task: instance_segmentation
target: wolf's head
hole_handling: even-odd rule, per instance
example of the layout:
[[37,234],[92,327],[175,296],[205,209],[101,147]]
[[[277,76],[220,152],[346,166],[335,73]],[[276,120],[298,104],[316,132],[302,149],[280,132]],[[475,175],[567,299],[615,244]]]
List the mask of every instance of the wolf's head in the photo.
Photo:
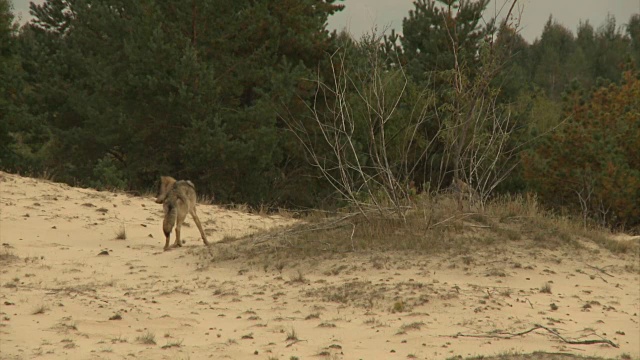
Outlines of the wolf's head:
[[176,179],[173,178],[169,176],[161,176],[158,188],[158,191],[156,195],[156,203],[160,204],[163,203],[167,195],[172,188],[175,183],[176,183]]

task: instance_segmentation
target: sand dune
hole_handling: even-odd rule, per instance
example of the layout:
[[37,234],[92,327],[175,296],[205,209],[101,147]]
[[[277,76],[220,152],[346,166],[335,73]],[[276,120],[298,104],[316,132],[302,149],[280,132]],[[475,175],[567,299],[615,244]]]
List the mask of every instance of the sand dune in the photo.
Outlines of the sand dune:
[[[207,262],[197,255],[204,249],[195,226],[183,227],[184,248],[163,252],[162,207],[149,198],[77,188],[0,172],[0,359],[266,359],[319,358],[342,359],[444,359],[454,356],[487,355],[508,352],[549,351],[608,357],[640,356],[640,280],[638,258],[631,255],[615,255],[589,244],[591,250],[577,251],[532,249],[524,240],[507,248],[481,250],[471,256],[443,255],[426,257],[395,253],[358,253],[294,262],[281,267],[240,258],[222,262]],[[293,224],[295,220],[277,216],[262,216],[226,210],[217,206],[198,205],[199,216],[213,244],[208,251],[219,251],[218,241]],[[620,348],[604,344],[569,344],[542,328],[513,338],[481,337],[517,333],[533,328],[538,323],[571,340],[609,339]],[[127,239],[116,239],[124,228]],[[548,283],[550,292],[540,291]]]

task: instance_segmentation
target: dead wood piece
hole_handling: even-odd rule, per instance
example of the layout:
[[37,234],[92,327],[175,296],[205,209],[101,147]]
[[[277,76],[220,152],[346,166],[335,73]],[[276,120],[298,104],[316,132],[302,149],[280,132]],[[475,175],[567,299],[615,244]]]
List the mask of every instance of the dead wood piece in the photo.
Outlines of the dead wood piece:
[[305,341],[305,342],[308,340],[293,340],[293,341],[286,345],[286,347],[290,347],[299,342],[301,342]]
[[536,330],[542,329],[545,330],[565,343],[575,345],[607,344],[618,349],[620,346],[610,340],[600,337],[600,339],[576,340],[567,339],[554,330],[539,324],[534,324],[533,328],[517,333],[501,332],[497,332],[481,334],[465,334],[459,333],[451,337],[461,337],[484,338],[489,338],[510,339],[516,337],[525,335]]
[[[608,273],[604,270],[604,268],[601,268],[587,264],[584,264],[587,266],[593,269],[597,270],[602,273],[610,277],[614,277],[614,276]],[[605,266],[605,269],[607,267],[609,266]]]

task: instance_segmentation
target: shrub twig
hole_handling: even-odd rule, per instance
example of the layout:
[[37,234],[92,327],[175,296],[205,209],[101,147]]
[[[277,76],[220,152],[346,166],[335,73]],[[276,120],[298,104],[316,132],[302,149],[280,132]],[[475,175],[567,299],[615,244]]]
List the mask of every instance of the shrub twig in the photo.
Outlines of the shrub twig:
[[489,338],[510,339],[515,337],[522,336],[537,330],[541,329],[545,330],[549,333],[558,338],[563,342],[568,344],[577,345],[606,344],[619,349],[619,345],[611,341],[596,334],[601,339],[575,340],[567,339],[554,330],[539,324],[535,324],[532,328],[517,333],[501,332],[478,334],[466,334],[460,333],[450,336],[455,338],[460,337],[485,338]]

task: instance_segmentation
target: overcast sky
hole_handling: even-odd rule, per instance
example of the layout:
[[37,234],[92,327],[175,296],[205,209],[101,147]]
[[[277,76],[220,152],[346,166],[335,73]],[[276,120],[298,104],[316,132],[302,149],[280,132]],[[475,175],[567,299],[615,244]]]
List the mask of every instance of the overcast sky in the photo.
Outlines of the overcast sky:
[[[608,14],[614,15],[618,25],[626,24],[633,13],[640,13],[640,0],[517,0],[517,8],[522,13],[521,24],[521,34],[529,43],[539,37],[550,14],[559,22],[575,33],[580,20],[587,20],[596,28],[602,24]],[[329,19],[329,28],[340,30],[345,29],[357,38],[364,32],[368,32],[376,24],[379,32],[385,28],[393,28],[401,33],[402,27],[402,19],[408,16],[409,10],[414,9],[413,0],[346,0],[342,3],[347,7],[341,12]],[[492,0],[485,15],[489,18],[500,12],[500,7],[507,2],[511,4],[511,0]],[[508,5],[502,12],[503,16],[508,12]]]
[[[521,34],[527,41],[531,42],[540,36],[543,27],[550,14],[559,22],[575,33],[580,20],[587,20],[596,28],[601,25],[608,14],[614,15],[618,25],[625,24],[633,13],[640,13],[640,0],[518,0],[522,14],[521,27]],[[345,10],[329,18],[329,28],[340,30],[345,29],[357,38],[377,25],[378,31],[388,28],[394,28],[401,33],[402,27],[402,19],[408,15],[409,10],[414,9],[413,0],[337,0],[346,6]],[[29,18],[28,9],[29,0],[12,0],[15,16],[21,16],[23,21]],[[492,0],[486,15],[490,17],[499,10],[500,6],[507,0]],[[504,9],[502,13],[506,14],[509,9]],[[36,0],[40,3],[44,0]]]

